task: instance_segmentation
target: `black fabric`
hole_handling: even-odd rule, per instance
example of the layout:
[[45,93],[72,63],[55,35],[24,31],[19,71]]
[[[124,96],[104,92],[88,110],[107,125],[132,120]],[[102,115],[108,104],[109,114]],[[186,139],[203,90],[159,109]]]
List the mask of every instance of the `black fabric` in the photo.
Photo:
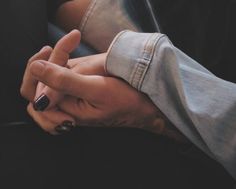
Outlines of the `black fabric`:
[[174,1],[168,0],[151,0],[151,1],[155,8],[156,13],[162,32],[167,34],[175,45],[191,57],[207,68],[219,77],[232,82],[236,82],[236,75],[234,71],[235,64],[234,51],[234,45],[236,42],[235,32],[236,34],[236,24],[235,20],[236,16],[236,4],[231,0],[221,0],[217,1],[211,0],[204,1],[196,0],[178,0]]
[[141,31],[146,32],[159,32],[158,29],[160,28],[157,28],[150,12],[150,10],[147,4],[147,1],[145,0],[138,0],[140,1],[134,0],[128,0],[124,1],[124,6],[129,16],[132,20],[139,28]]
[[0,21],[1,25],[0,40],[0,56],[1,60],[0,79],[1,84],[0,95],[0,123],[16,121],[28,120],[28,116],[25,110],[26,103],[20,95],[19,90],[26,64],[28,59],[42,47],[47,44],[47,29],[48,13],[52,16],[57,8],[66,0],[26,0],[16,1],[18,0],[10,0],[1,3],[0,11],[1,16]]
[[20,1],[14,0],[1,2],[0,10],[1,14],[0,49],[1,66],[0,73],[1,90],[0,91],[0,123],[11,121],[18,121],[26,118],[25,103],[19,93],[19,89],[26,64],[28,59],[39,50],[42,46],[46,44],[47,34],[47,18],[46,1],[42,0],[22,0]]
[[[18,124],[11,126],[4,124],[0,124],[0,188],[58,188],[119,188],[139,189],[160,188],[164,189],[175,188],[187,189],[232,188],[234,181],[221,166],[194,147],[183,150],[181,146],[169,140],[139,130],[123,129],[101,129],[83,128],[77,129],[67,135],[53,137],[40,130],[36,124]],[[18,93],[21,80],[27,59],[47,43],[47,14],[46,1],[40,0],[9,0],[2,2],[0,9],[1,29],[0,33],[1,81],[1,108],[1,121],[12,121],[26,118],[24,105]],[[196,9],[187,2],[180,4],[166,0],[160,4],[156,4],[163,12],[159,12],[162,29],[168,33],[174,42],[195,57],[200,58],[194,50],[197,46],[195,40],[190,43],[195,33],[192,27],[197,23],[186,22],[186,16],[178,17],[177,11],[183,6],[188,10],[185,14],[193,14],[189,9]],[[229,29],[228,37],[233,36],[235,30]],[[186,33],[186,39],[181,37]],[[186,30],[190,32],[181,33]]]
[[169,189],[177,188],[186,189],[207,189],[211,188],[218,189],[233,189],[233,180],[228,174],[223,171],[221,167],[196,149],[192,149],[196,155],[190,156],[175,143],[166,139],[140,130],[126,129],[79,128],[75,130],[67,135],[53,137],[40,130],[36,125],[17,125],[11,129],[4,127],[0,128],[0,176],[1,180],[0,184],[0,188],[32,188],[36,189],[47,188],[53,189],[64,188],[75,188],[92,189],[96,188],[115,189],[150,189],[154,188]]

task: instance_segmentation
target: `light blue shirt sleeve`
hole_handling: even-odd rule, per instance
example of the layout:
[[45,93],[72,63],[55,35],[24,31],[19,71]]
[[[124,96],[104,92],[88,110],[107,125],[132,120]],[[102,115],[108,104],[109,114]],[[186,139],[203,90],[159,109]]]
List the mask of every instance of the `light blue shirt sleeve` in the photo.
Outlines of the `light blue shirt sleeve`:
[[220,79],[174,46],[165,35],[158,33],[139,33],[128,31],[123,31],[117,35],[109,49],[106,67],[107,72],[113,75],[124,79],[131,85],[141,92],[146,93],[153,102],[184,135],[207,154],[222,164],[229,173],[236,179],[236,84]]

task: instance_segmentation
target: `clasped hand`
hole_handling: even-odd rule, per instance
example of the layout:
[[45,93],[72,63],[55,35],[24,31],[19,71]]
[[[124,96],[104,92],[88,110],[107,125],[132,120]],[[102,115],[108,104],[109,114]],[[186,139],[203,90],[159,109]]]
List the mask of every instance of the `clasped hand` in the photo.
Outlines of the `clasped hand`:
[[80,41],[80,31],[74,30],[59,41],[53,50],[51,47],[45,47],[28,61],[21,88],[21,93],[29,102],[27,110],[30,115],[41,128],[52,134],[56,134],[67,131],[76,126],[128,127],[140,128],[152,131],[158,133],[162,133],[166,130],[164,117],[158,109],[152,103],[147,96],[137,91],[122,80],[111,76],[105,71],[105,65],[107,53],[100,54],[86,57],[78,58],[69,60],[69,55],[78,45]]

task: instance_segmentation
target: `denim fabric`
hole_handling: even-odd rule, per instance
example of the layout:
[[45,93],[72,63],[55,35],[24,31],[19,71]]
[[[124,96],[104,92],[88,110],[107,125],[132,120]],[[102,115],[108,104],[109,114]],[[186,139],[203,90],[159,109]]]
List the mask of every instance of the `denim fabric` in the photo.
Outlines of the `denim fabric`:
[[236,121],[236,84],[225,81],[217,77],[178,49],[174,46],[165,35],[158,33],[140,33],[125,31],[118,35],[110,47],[106,68],[109,73],[113,75],[124,79],[137,89],[147,94],[154,103],[184,135],[207,154],[219,162],[229,171],[234,178],[236,178]]
[[134,24],[129,16],[123,7],[123,0],[116,1],[112,0],[92,0],[88,9],[85,15],[82,20],[79,28],[82,34],[82,39],[87,43],[100,52],[105,52],[116,35],[122,30],[127,29],[135,31],[139,31],[138,26]]
[[79,28],[82,34],[82,39],[88,44],[98,51],[101,52],[105,52],[109,47],[115,36],[120,32],[127,29],[129,30],[143,32],[159,32],[159,28],[156,20],[152,13],[153,13],[147,0],[141,0],[137,1],[133,0],[92,0],[83,18]]
[[[154,103],[169,119],[175,126],[197,146],[210,156],[219,162],[236,178],[236,150],[233,149],[236,145],[234,123],[236,123],[236,84],[225,81],[219,78],[175,47],[164,34],[156,33],[134,33],[146,31],[142,24],[137,22],[137,14],[135,17],[135,11],[131,11],[132,7],[130,1],[120,0],[115,1],[109,0],[92,0],[87,12],[84,17],[80,27],[82,34],[82,38],[88,43],[99,51],[104,53],[110,47],[106,67],[107,71],[114,76],[121,77],[138,90],[147,94]],[[127,29],[136,32],[123,31]],[[153,23],[157,22],[154,17]]]

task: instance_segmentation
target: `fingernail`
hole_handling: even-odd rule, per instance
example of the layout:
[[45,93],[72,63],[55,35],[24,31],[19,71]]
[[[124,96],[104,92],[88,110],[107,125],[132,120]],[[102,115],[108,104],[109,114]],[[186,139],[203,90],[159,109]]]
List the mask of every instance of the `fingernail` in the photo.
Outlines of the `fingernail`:
[[68,132],[72,130],[75,126],[73,122],[69,121],[64,121],[63,123],[55,128],[56,132],[60,133],[60,134]]
[[44,94],[43,94],[38,98],[36,99],[33,105],[34,110],[37,111],[43,111],[47,108],[50,103],[50,101],[48,97]]

